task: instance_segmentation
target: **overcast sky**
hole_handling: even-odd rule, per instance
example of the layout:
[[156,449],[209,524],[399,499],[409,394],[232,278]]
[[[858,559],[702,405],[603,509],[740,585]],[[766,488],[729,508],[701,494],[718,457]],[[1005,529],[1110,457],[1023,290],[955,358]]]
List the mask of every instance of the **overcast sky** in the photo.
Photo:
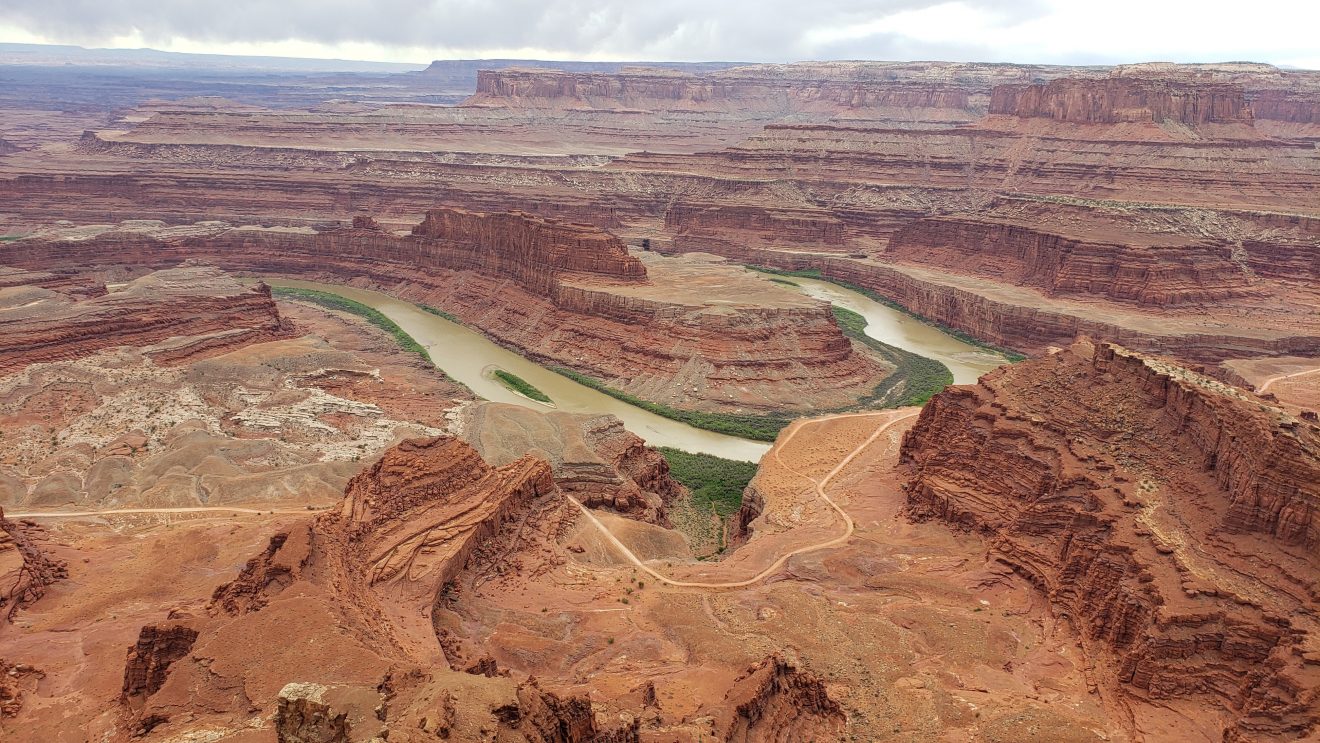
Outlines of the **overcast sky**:
[[174,51],[335,58],[424,63],[437,58],[513,57],[550,59],[791,61],[813,59],[939,60],[1086,63],[1249,60],[1320,69],[1320,0],[1268,0],[1221,2],[1214,0],[662,0],[66,0],[4,0],[0,7],[0,41],[77,44],[92,47],[146,47]]

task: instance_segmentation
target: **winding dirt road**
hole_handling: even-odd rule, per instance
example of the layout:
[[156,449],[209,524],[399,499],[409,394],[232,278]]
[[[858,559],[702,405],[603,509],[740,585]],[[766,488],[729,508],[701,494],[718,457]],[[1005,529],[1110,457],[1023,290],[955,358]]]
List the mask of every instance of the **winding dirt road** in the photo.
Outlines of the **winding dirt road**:
[[[772,454],[785,470],[811,482],[818,497],[838,513],[845,526],[843,533],[826,541],[794,549],[781,555],[769,566],[752,577],[740,581],[718,582],[682,581],[665,576],[649,566],[611,532],[594,514],[575,498],[567,496],[583,514],[630,563],[662,583],[676,587],[718,589],[746,587],[761,581],[780,570],[791,557],[830,548],[845,542],[855,533],[855,523],[847,512],[828,496],[824,489],[846,466],[893,426],[918,414],[914,412],[894,417],[893,411],[844,414],[795,422],[780,445],[772,449]],[[853,417],[889,417],[864,441],[854,449],[821,479],[817,480],[789,466],[780,456],[780,452],[804,427],[820,425],[836,419]],[[190,513],[267,514],[307,514],[308,509],[258,509],[219,506],[213,507],[136,508],[83,511],[16,512],[5,515],[10,518],[79,518],[129,514],[186,514]]]
[[1270,386],[1276,382],[1297,377],[1320,373],[1320,368],[1315,368],[1295,372],[1276,375],[1264,380],[1256,390],[1258,394],[1264,393]]
[[820,481],[790,467],[779,457],[779,453],[805,425],[819,425],[838,418],[880,416],[893,416],[893,411],[880,412],[846,414],[795,422],[783,441],[772,450],[773,455],[785,469],[813,483],[817,496],[837,512],[844,521],[845,531],[841,535],[823,542],[795,549],[785,553],[769,566],[754,576],[744,580],[718,583],[674,580],[656,571],[640,559],[622,542],[588,509],[575,499],[569,498],[628,561],[660,582],[677,587],[719,589],[746,587],[761,581],[780,570],[787,561],[794,556],[829,548],[846,542],[855,532],[854,520],[826,494],[825,488],[849,463],[889,429],[900,422],[919,415],[914,412],[891,419],[881,425],[868,438],[845,457]]

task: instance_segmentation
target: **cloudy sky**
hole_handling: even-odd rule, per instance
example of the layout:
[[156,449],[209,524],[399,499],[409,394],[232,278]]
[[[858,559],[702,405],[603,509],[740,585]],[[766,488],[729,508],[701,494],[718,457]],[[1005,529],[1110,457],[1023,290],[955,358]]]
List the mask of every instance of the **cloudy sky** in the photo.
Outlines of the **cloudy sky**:
[[223,0],[5,0],[0,8],[0,42],[77,44],[92,47],[148,47],[172,51],[336,58],[423,63],[436,58],[514,57],[555,59],[788,61],[812,59],[902,59],[1060,63],[1249,60],[1320,69],[1320,0],[984,0]]

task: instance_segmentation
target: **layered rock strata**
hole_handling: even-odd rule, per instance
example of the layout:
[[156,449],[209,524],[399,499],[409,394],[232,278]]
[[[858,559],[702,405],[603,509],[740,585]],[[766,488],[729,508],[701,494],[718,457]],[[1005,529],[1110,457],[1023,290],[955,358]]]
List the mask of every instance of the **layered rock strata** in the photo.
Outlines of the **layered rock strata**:
[[215,351],[288,335],[267,286],[245,287],[214,268],[190,267],[159,271],[139,279],[112,293],[79,301],[54,291],[30,285],[0,289],[0,318],[5,328],[0,334],[0,375],[37,363],[76,359],[110,347],[126,345],[143,346],[181,336],[197,336],[190,348],[161,351],[165,356],[176,360],[202,350]]
[[1164,361],[1108,345],[1080,343],[1069,350],[993,372],[974,386],[952,388],[933,399],[903,442],[909,515],[984,533],[991,539],[990,555],[1030,579],[1077,628],[1102,680],[1117,695],[1157,700],[1186,714],[1219,715],[1226,739],[1280,740],[1309,735],[1320,721],[1320,630],[1314,617],[1320,597],[1316,554],[1320,541],[1320,429],[1241,390]]
[[[1235,251],[1236,245],[1223,237],[1193,236],[1150,228],[1124,212],[1044,202],[1021,202],[998,209],[916,220],[897,231],[889,242],[885,257],[958,273],[976,275],[1018,286],[1034,287],[1051,296],[1090,296],[1158,308],[1260,295],[1260,288],[1253,286],[1254,271]],[[1247,255],[1260,255],[1267,250],[1246,248]]]
[[902,80],[903,72],[868,75],[866,66],[818,65],[782,66],[787,74],[772,75],[760,67],[742,67],[699,74],[638,68],[606,73],[535,69],[504,69],[479,71],[475,94],[465,102],[465,106],[498,106],[502,108],[567,108],[571,109],[718,112],[749,118],[779,118],[793,115],[886,117],[903,118],[901,112],[922,111],[920,119],[943,123],[971,120],[974,105],[968,93],[981,92],[974,87],[945,80]]
[[576,415],[557,411],[543,414],[519,405],[481,403],[468,408],[461,435],[493,466],[502,466],[529,452],[542,456],[550,462],[556,483],[561,491],[592,508],[606,508],[647,522],[668,525],[667,508],[685,489],[669,476],[669,463],[657,450],[647,447],[642,439],[626,430],[620,420],[612,416]]
[[822,680],[811,673],[796,668],[779,655],[773,655],[748,669],[725,695],[725,703],[719,723],[722,727],[721,740],[732,743],[746,741],[830,740],[842,736],[847,718],[839,704],[830,697]]
[[5,518],[3,508],[0,508],[0,531],[3,535],[0,545],[0,552],[13,550],[17,553],[18,563],[4,592],[0,597],[0,608],[4,609],[6,622],[12,622],[18,611],[31,605],[44,596],[49,586],[68,576],[67,562],[50,554],[41,544],[41,528],[30,522],[16,522]]
[[1190,125],[1217,123],[1250,122],[1253,116],[1240,86],[1218,83],[1202,84],[1134,77],[1114,77],[1106,79],[1062,78],[1045,83],[1021,86],[1007,85],[996,87],[991,95],[988,113],[1028,117],[1038,117],[1081,124],[1139,122],[1161,123],[1167,120]]
[[[637,741],[636,720],[615,725],[598,721],[590,699],[542,690],[535,681],[449,670],[450,660],[430,616],[437,605],[453,600],[459,573],[515,558],[505,549],[487,554],[487,546],[513,537],[512,551],[525,550],[528,537],[553,540],[564,501],[547,462],[530,454],[502,467],[490,467],[469,444],[445,437],[404,441],[351,481],[341,504],[332,511],[298,522],[272,539],[268,548],[248,562],[236,579],[215,589],[208,617],[194,621],[199,633],[183,654],[173,653],[163,683],[152,683],[152,650],[131,652],[126,675],[134,689],[156,687],[135,715],[155,726],[171,724],[179,712],[247,715],[252,708],[270,710],[279,740],[365,741],[387,733],[392,740],[471,739],[493,724],[512,740]],[[254,643],[286,636],[292,627],[306,644],[272,646],[258,657],[250,655]],[[236,699],[230,690],[241,685],[247,696]]]
[[132,233],[108,233],[85,241],[18,241],[0,253],[13,265],[93,268],[123,265],[163,268],[187,259],[208,260],[235,272],[285,275],[369,285],[452,312],[504,345],[513,346],[536,359],[577,369],[635,394],[669,404],[710,409],[797,409],[846,406],[869,392],[885,376],[885,368],[856,351],[834,322],[828,306],[713,264],[652,260],[650,271],[614,237],[596,229],[519,215],[481,215],[450,209],[434,210],[411,237],[398,237],[373,229],[344,229],[312,234],[288,231],[235,229],[204,236],[163,240]]

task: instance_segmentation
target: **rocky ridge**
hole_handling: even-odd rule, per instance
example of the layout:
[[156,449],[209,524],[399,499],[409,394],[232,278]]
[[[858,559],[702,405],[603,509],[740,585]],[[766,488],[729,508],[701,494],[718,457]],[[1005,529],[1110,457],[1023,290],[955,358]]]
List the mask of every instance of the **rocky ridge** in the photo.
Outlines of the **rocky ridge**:
[[67,564],[61,559],[51,555],[42,547],[41,540],[43,530],[34,523],[23,521],[16,522],[5,517],[3,508],[0,508],[0,533],[4,534],[0,542],[0,553],[12,550],[17,554],[18,559],[13,581],[0,598],[0,607],[5,609],[5,622],[12,622],[20,610],[31,605],[44,596],[49,586],[67,576]]
[[1320,592],[1315,580],[1320,470],[1320,430],[1241,390],[1180,367],[1113,346],[1081,343],[1068,350],[987,374],[978,385],[952,388],[933,399],[902,443],[909,514],[984,533],[991,539],[990,556],[1029,578],[1048,597],[1055,611],[1075,623],[1106,687],[1115,695],[1153,699],[1189,715],[1218,714],[1226,739],[1294,739],[1320,724],[1320,626],[1314,619]]
[[522,406],[496,403],[479,403],[466,409],[460,436],[478,451],[484,460],[495,466],[502,466],[530,452],[550,461],[556,485],[564,492],[590,508],[605,508],[646,522],[668,526],[667,507],[684,494],[684,487],[670,477],[668,463],[660,453],[646,445],[642,439],[624,428],[622,421],[612,416],[578,415],[557,411],[542,414]]
[[191,267],[159,271],[126,285],[121,291],[76,301],[58,292],[30,285],[0,289],[0,318],[5,324],[5,332],[0,335],[0,374],[16,371],[34,363],[75,359],[115,345],[146,345],[181,336],[195,337],[187,346],[160,350],[161,360],[179,360],[201,352],[214,353],[224,349],[288,336],[267,286],[244,287],[213,268]]
[[998,86],[992,92],[988,113],[1030,118],[1037,117],[1082,124],[1112,124],[1128,122],[1162,123],[1167,120],[1190,125],[1222,123],[1252,122],[1252,111],[1240,86],[1226,83],[1196,83],[1135,77],[1112,77],[1107,79],[1060,78],[1043,84]]

